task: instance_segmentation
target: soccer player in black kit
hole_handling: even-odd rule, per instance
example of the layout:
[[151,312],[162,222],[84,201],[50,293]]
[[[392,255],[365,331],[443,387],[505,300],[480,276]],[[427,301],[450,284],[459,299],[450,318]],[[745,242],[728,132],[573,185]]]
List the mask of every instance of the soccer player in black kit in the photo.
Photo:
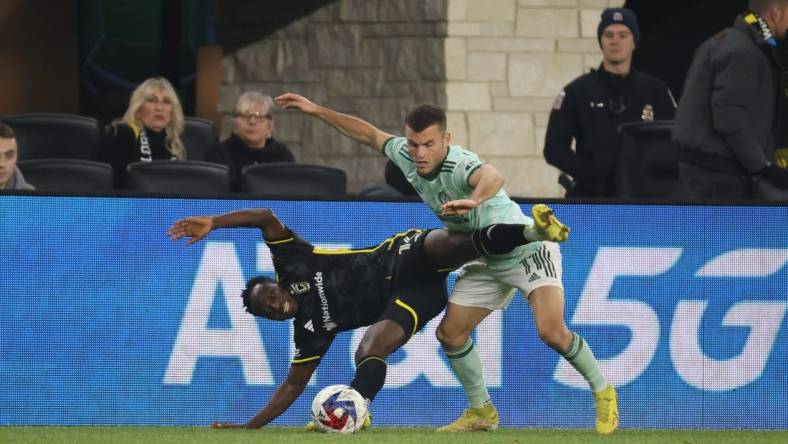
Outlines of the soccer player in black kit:
[[568,234],[568,229],[549,211],[531,227],[524,225],[498,224],[468,233],[450,232],[446,229],[424,230],[413,229],[394,236],[369,249],[326,250],[313,246],[290,230],[269,209],[251,209],[232,212],[213,217],[197,216],[176,221],[168,231],[173,241],[187,236],[189,244],[197,242],[217,228],[259,228],[272,254],[278,282],[264,276],[250,279],[242,295],[246,309],[251,314],[274,320],[293,319],[296,351],[287,376],[264,407],[245,424],[214,423],[214,428],[260,428],[282,414],[301,394],[337,333],[369,325],[355,354],[356,374],[350,385],[370,402],[384,385],[386,373],[386,359],[446,307],[447,299],[445,279],[450,271],[482,255],[503,254],[526,242],[524,230],[535,229],[549,235]]

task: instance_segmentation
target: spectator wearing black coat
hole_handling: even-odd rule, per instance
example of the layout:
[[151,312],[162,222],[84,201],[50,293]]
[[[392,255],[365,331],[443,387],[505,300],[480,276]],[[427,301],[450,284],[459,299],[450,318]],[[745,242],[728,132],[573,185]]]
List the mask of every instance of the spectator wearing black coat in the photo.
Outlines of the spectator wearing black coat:
[[106,132],[106,141],[99,158],[112,165],[115,176],[115,184],[119,189],[123,185],[127,165],[134,162],[160,160],[185,160],[186,154],[181,137],[184,126],[184,116],[177,94],[169,81],[161,77],[146,79],[132,93],[127,110],[120,122],[113,123]]
[[232,191],[240,191],[242,172],[244,166],[270,162],[295,162],[295,158],[287,146],[273,138],[274,121],[272,113],[273,107],[273,98],[257,92],[246,92],[238,98],[233,115],[233,133],[216,147],[205,154],[204,161],[223,164],[230,168]]
[[788,170],[775,164],[775,154],[782,127],[779,111],[780,96],[785,94],[785,70],[781,67],[777,51],[779,38],[784,40],[788,26],[788,0],[749,0],[750,10],[737,17],[732,27],[727,28],[702,44],[696,52],[689,72],[673,130],[673,138],[679,149],[679,176],[693,198],[739,198],[760,197],[754,184],[762,180],[772,188],[788,190]]

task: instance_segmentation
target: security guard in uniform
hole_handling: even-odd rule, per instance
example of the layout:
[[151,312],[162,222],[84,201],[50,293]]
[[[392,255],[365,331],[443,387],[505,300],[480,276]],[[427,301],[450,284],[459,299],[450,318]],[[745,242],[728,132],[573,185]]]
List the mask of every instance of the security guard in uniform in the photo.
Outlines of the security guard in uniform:
[[[616,172],[620,149],[620,139],[618,128],[621,124],[636,121],[671,120],[675,114],[676,104],[670,91],[665,83],[655,77],[631,69],[633,53],[638,42],[640,33],[636,15],[628,8],[610,8],[603,11],[597,32],[599,44],[603,54],[603,61],[599,68],[579,77],[566,86],[556,99],[548,123],[544,152],[546,161],[574,178],[568,187],[567,196],[594,197],[616,197]],[[575,142],[575,150],[571,149],[573,138]]]

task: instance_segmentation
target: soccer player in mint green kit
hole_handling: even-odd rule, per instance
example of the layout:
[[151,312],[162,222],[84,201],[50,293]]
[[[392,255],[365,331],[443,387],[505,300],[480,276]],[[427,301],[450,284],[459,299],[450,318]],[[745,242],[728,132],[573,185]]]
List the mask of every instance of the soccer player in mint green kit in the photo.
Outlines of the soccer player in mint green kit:
[[[538,334],[545,344],[559,353],[588,381],[596,399],[596,429],[601,434],[613,433],[619,425],[616,393],[612,385],[606,383],[590,347],[579,335],[567,329],[564,320],[564,300],[560,249],[554,241],[565,240],[569,231],[562,226],[563,230],[541,232],[535,229],[530,234],[533,240],[546,240],[519,247],[506,255],[490,255],[463,266],[436,335],[468,397],[469,407],[456,421],[437,430],[450,432],[496,430],[500,420],[484,383],[481,359],[471,339],[471,333],[481,321],[493,311],[507,308],[518,288],[522,291],[531,306]],[[277,103],[285,108],[292,108],[321,119],[351,139],[381,151],[399,167],[423,200],[449,229],[466,232],[497,223],[524,224],[534,227],[534,221],[523,214],[518,205],[511,200],[503,189],[504,178],[495,168],[480,161],[477,155],[457,145],[449,145],[451,135],[446,129],[446,113],[435,105],[422,105],[409,112],[405,119],[405,137],[396,137],[380,130],[364,120],[317,105],[297,94],[287,93],[276,98]],[[552,218],[551,210],[543,205],[535,205],[532,211],[534,218]]]

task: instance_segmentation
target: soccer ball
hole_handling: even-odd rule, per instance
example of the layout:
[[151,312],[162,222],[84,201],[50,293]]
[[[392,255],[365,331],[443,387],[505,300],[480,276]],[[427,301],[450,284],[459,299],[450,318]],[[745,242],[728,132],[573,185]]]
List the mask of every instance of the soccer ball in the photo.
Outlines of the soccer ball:
[[319,430],[326,432],[341,433],[354,433],[361,428],[368,413],[366,400],[354,389],[348,386],[340,384],[325,387],[316,395],[312,403],[312,417]]

